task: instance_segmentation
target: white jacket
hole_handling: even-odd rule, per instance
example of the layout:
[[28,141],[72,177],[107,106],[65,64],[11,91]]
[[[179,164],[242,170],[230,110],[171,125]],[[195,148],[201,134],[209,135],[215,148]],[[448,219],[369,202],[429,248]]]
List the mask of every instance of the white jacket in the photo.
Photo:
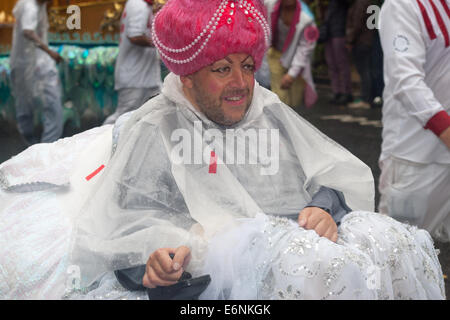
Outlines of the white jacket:
[[380,15],[380,32],[384,55],[384,75],[386,87],[384,93],[385,104],[383,108],[383,137],[381,161],[391,156],[419,163],[437,163],[450,164],[450,151],[438,137],[437,135],[450,125],[450,0],[387,0],[383,6]]

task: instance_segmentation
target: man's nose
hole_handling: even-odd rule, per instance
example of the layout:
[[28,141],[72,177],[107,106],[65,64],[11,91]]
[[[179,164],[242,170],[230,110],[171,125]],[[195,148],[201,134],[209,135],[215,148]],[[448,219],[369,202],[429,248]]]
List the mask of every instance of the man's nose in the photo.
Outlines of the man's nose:
[[246,84],[244,80],[244,74],[242,69],[240,68],[234,68],[232,74],[232,79],[233,85],[239,88],[243,88],[246,87]]

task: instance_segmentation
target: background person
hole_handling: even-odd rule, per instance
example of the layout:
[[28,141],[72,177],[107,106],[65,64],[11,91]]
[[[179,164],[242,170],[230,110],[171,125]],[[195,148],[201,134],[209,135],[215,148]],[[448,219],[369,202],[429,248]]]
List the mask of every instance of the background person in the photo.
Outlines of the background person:
[[155,12],[161,8],[158,4],[157,10],[153,11],[153,0],[127,0],[121,19],[121,31],[119,49],[119,53],[116,61],[115,70],[115,88],[118,92],[118,104],[115,112],[104,121],[104,124],[111,124],[115,122],[120,115],[138,108],[149,99],[159,94],[161,87],[161,68],[158,54],[151,39],[151,28]]
[[352,54],[353,60],[359,74],[361,81],[361,96],[359,101],[351,102],[347,105],[351,108],[357,108],[370,109],[372,101],[376,98],[372,95],[373,89],[372,77],[371,71],[372,55],[374,36],[374,30],[367,27],[367,20],[368,18],[367,9],[371,4],[373,0],[358,0],[353,2],[348,11],[346,30],[346,37],[347,45]]
[[385,82],[383,114],[382,149],[379,161],[381,172],[379,188],[381,194],[379,210],[401,221],[405,221],[427,230],[439,241],[450,241],[450,72],[450,13],[448,1],[429,1],[387,0],[383,5],[380,16],[380,32],[384,55],[384,70]]
[[[39,142],[53,142],[61,137],[63,130],[63,112],[61,100],[61,86],[56,64],[62,60],[58,53],[49,49],[47,37],[48,28],[47,7],[48,0],[19,0],[12,11],[17,21],[14,25],[12,47],[10,57],[12,90],[15,101],[17,123],[19,131],[29,144]],[[34,117],[37,110],[42,110],[43,133],[40,139],[34,136]]]
[[320,36],[325,40],[325,56],[328,68],[328,71],[334,96],[330,102],[336,104],[345,105],[353,101],[351,82],[351,71],[348,51],[346,47],[346,31],[347,13],[350,2],[349,0],[330,0],[324,22],[324,27],[321,27],[321,32],[325,34]]

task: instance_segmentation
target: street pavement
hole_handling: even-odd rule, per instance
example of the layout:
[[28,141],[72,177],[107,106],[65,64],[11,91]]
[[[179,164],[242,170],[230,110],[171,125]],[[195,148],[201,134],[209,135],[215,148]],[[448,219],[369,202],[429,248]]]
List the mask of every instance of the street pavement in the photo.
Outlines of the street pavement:
[[[321,131],[347,149],[364,162],[372,169],[376,185],[378,187],[378,178],[380,174],[380,170],[378,166],[378,159],[380,154],[381,138],[381,109],[351,109],[345,106],[338,106],[327,103],[331,96],[330,90],[327,84],[318,85],[319,99],[318,103],[313,107],[308,109],[304,108],[297,108],[296,111],[302,116],[314,125]],[[6,160],[25,149],[26,145],[12,124],[0,120],[0,163]],[[436,248],[440,250],[439,258],[445,275],[450,275],[450,244],[435,242]],[[82,121],[80,129],[67,126],[64,132],[64,136],[67,137],[79,132],[101,124],[101,120],[90,117],[85,117]],[[447,300],[450,300],[450,286],[448,278],[445,280]],[[378,191],[376,188],[376,207],[378,207],[379,197]]]

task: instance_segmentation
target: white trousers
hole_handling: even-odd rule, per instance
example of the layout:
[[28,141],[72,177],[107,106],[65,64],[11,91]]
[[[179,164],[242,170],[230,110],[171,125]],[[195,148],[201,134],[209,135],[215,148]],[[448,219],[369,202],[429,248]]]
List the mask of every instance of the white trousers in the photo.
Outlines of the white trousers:
[[442,164],[425,164],[417,163],[401,159],[390,157],[380,163],[381,173],[379,185],[379,190],[381,194],[379,212],[387,214],[393,218],[402,222],[406,222],[427,230],[437,240],[444,242],[450,242],[450,165]]
[[15,100],[16,116],[18,128],[19,132],[30,142],[37,142],[33,136],[34,128],[34,112],[40,108],[42,115],[43,130],[40,142],[45,143],[50,143],[59,139],[63,133],[64,122],[63,109],[61,101],[62,90],[57,68],[38,68],[34,69],[20,68],[16,68],[11,71],[11,79],[13,87],[13,92]]
[[124,88],[118,90],[118,105],[114,113],[112,114],[105,120],[103,124],[114,124],[117,119],[123,114],[130,111],[135,110],[142,106],[148,100],[159,93],[159,88]]

